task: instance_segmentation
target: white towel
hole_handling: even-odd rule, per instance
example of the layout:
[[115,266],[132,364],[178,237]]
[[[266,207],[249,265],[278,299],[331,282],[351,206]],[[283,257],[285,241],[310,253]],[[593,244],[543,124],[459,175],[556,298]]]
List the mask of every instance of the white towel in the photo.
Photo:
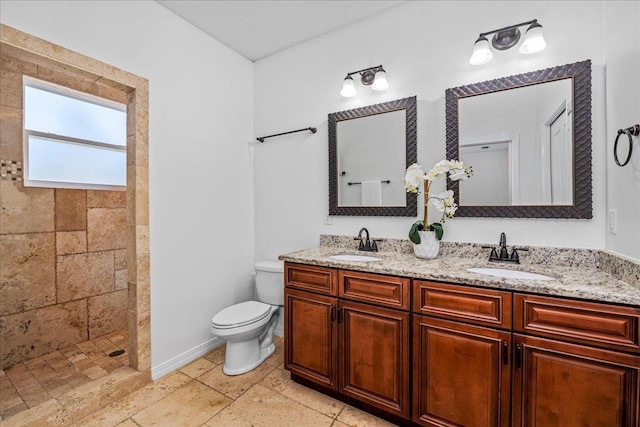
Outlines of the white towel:
[[362,206],[382,206],[382,184],[380,180],[375,181],[366,181],[362,182],[361,188],[362,192]]

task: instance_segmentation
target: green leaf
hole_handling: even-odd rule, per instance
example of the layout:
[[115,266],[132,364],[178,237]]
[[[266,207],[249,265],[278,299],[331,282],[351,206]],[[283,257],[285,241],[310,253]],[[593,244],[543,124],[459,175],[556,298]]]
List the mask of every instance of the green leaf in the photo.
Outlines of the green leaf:
[[420,238],[419,231],[423,231],[424,229],[424,223],[422,220],[415,222],[412,226],[409,233],[409,237],[412,242],[416,244],[420,244],[421,240]]
[[429,228],[431,231],[435,231],[437,239],[440,240],[442,239],[443,235],[443,228],[442,224],[438,223],[432,223],[429,227]]

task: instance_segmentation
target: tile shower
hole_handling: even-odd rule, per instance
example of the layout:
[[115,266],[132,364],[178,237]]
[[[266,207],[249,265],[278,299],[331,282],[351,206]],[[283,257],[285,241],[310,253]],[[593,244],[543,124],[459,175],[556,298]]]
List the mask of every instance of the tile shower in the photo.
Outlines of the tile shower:
[[126,104],[127,98],[124,92],[61,69],[55,69],[13,57],[10,51],[3,51],[0,60],[2,87],[0,93],[0,157],[3,166],[0,186],[0,368],[4,369],[28,360],[127,328],[127,226],[126,191],[75,190],[23,187],[22,179],[22,76],[27,75]]

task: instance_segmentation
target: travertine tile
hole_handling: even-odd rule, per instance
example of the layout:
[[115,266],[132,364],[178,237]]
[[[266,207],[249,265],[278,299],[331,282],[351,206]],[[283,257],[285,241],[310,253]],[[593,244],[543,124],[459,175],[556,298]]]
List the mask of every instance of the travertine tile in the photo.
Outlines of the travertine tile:
[[87,208],[126,208],[126,191],[118,191],[96,190],[87,190]]
[[30,62],[25,58],[21,57],[20,50],[12,46],[4,45],[0,54],[0,68],[21,74],[27,74],[25,75],[35,76],[37,71],[36,64]]
[[28,407],[33,407],[51,398],[51,397],[43,388],[33,375],[24,364],[19,364],[5,370],[6,375]]
[[117,249],[119,250],[114,250],[114,266],[115,270],[119,270],[126,269],[127,267],[127,249]]
[[98,80],[99,88],[99,96],[122,104],[126,105],[127,99],[127,93],[123,91],[118,88],[104,84]]
[[101,410],[80,421],[77,427],[101,427],[110,425],[114,425],[134,415],[159,401],[174,391],[191,381],[189,377],[179,372],[174,372],[162,378],[145,386],[122,399],[113,403]]
[[226,344],[224,344],[220,346],[211,351],[202,357],[218,365],[220,365],[224,363],[226,351]]
[[140,85],[143,85],[147,80],[141,77],[134,74],[118,68],[111,66],[107,64],[103,64],[103,72],[102,76],[106,79],[112,80],[119,83],[132,88],[135,88]]
[[127,271],[128,270],[125,269],[121,270],[116,270],[115,273],[115,289],[118,290],[126,290],[128,286],[127,278]]
[[22,87],[22,74],[3,69],[0,69],[0,105],[21,109],[22,105],[23,88]]
[[90,208],[87,212],[88,236],[88,251],[96,251],[126,248],[127,243],[126,212],[126,208]]
[[314,427],[331,426],[333,419],[325,416],[307,407],[284,396],[274,392],[260,385],[255,385],[237,400],[207,422],[208,427],[225,427],[229,426],[244,427],[270,427],[274,426],[285,427],[314,426]]
[[23,162],[22,124],[22,111],[21,109],[0,105],[0,159],[5,160],[11,160]]
[[334,418],[338,415],[345,405],[344,403],[311,389],[291,381],[289,372],[280,369],[276,369],[259,384],[276,391],[287,397],[315,410],[329,417]]
[[24,187],[21,181],[14,181],[0,180],[0,193],[2,196],[0,199],[0,234],[19,233],[49,232],[54,231],[54,204],[53,189]]
[[27,411],[22,412],[2,421],[2,427],[14,427],[35,426],[44,425],[39,421],[62,409],[62,405],[55,399],[50,399]]
[[38,66],[38,72],[37,77],[42,80],[96,96],[99,96],[99,87],[94,78],[89,78],[71,67],[61,68],[62,67]]
[[0,416],[4,417],[11,415],[17,411],[22,410],[22,405],[26,406],[26,405],[9,379],[3,369],[0,373]]
[[0,318],[0,360],[2,364],[2,368],[13,365],[23,360],[36,357],[76,343],[86,339],[87,323],[87,307],[85,299],[72,302],[50,306],[16,314],[8,315]]
[[254,385],[259,382],[271,372],[275,369],[275,365],[270,364],[265,361],[258,367],[244,374],[236,376],[228,376],[223,373],[222,369],[222,365],[217,366],[211,370],[199,377],[198,380],[210,387],[221,392],[232,399],[236,399]]
[[180,373],[181,372],[193,378],[197,378],[214,368],[216,365],[208,360],[200,358],[188,365],[180,369]]
[[192,426],[199,427],[215,414],[229,404],[232,400],[194,380],[177,390],[173,392],[166,397],[133,416],[132,419],[141,426],[145,427],[150,426],[165,426],[168,420],[179,420],[182,426]]
[[115,275],[113,267],[113,253],[109,251],[104,252],[98,252],[64,256],[57,257],[57,300],[61,302],[78,299],[109,292],[115,290]]
[[86,190],[55,189],[55,227],[56,231],[73,231],[86,230],[87,215],[86,202]]
[[86,231],[70,231],[68,232],[56,232],[56,255],[66,255],[83,253],[87,251]]
[[113,292],[88,298],[88,316],[89,338],[92,339],[127,327],[127,290],[119,290]]
[[371,427],[392,427],[396,425],[393,424],[366,412],[360,410],[349,405],[345,405],[344,409],[339,413],[337,420],[349,426],[354,427],[364,426]]
[[0,235],[0,284],[0,315],[22,312],[28,310],[53,304],[55,303],[55,267],[54,260],[55,256],[54,233],[35,233],[27,234]]
[[117,425],[117,427],[139,427],[132,419],[128,419]]

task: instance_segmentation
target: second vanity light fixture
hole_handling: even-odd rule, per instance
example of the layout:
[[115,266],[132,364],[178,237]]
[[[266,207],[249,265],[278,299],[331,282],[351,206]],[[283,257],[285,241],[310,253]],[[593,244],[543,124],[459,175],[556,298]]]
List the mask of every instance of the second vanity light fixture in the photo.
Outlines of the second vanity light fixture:
[[480,34],[474,45],[472,55],[469,61],[472,65],[481,65],[487,63],[492,59],[493,55],[489,47],[487,35],[494,34],[491,45],[498,50],[506,50],[516,45],[520,39],[521,33],[518,27],[529,25],[525,33],[524,41],[519,50],[521,54],[531,54],[543,50],[546,46],[542,31],[542,27],[535,18],[533,20],[486,32]]
[[381,64],[377,66],[372,67],[348,73],[344,80],[342,89],[340,93],[343,97],[353,97],[356,93],[354,82],[351,76],[355,74],[360,74],[361,78],[361,83],[364,85],[370,85],[373,90],[381,91],[388,89],[388,83],[386,79],[386,73]]

